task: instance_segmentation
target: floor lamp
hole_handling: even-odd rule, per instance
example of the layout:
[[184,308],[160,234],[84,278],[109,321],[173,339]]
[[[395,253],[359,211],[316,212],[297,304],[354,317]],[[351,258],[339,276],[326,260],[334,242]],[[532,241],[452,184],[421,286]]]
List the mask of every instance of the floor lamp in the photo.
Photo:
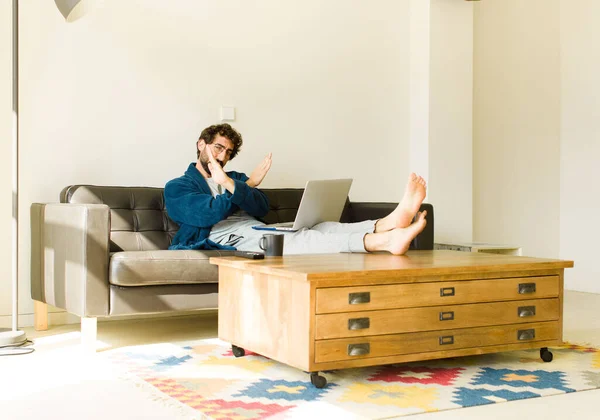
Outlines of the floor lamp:
[[[19,43],[19,0],[12,0],[12,104],[13,114],[12,145],[12,260],[12,329],[8,331],[0,331],[0,349],[10,347],[17,347],[25,344],[27,340],[25,332],[18,330],[18,214],[19,166],[19,85],[18,81],[19,59],[18,47]],[[56,6],[67,22],[72,22],[83,16],[88,10],[92,4],[92,0],[55,0]]]

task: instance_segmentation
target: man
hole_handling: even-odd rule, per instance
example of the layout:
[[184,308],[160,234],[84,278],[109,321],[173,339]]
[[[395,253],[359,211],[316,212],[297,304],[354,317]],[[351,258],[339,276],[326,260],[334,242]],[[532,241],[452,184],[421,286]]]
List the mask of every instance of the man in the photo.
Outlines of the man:
[[[246,251],[261,251],[258,242],[263,233],[251,228],[262,223],[257,219],[264,217],[269,210],[268,198],[258,188],[272,165],[272,154],[267,155],[250,176],[234,171],[224,172],[224,166],[237,155],[243,143],[241,135],[228,124],[212,125],[203,131],[196,143],[197,161],[190,164],[184,175],[168,182],[165,187],[165,198],[167,211],[170,217],[181,226],[169,249],[236,249]],[[411,242],[426,226],[426,211],[417,214],[426,193],[426,184],[422,177],[410,174],[403,198],[395,210],[385,217],[376,221],[367,221],[347,224],[332,222],[321,223],[310,229],[303,229],[297,232],[285,233],[284,255],[297,254],[386,251],[398,255],[405,254]],[[418,220],[411,224],[415,214]]]

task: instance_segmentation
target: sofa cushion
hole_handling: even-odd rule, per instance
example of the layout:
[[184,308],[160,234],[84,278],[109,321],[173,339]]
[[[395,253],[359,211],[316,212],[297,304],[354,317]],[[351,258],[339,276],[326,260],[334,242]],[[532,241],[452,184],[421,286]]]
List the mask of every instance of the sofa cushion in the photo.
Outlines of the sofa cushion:
[[218,266],[209,263],[208,259],[213,256],[222,256],[233,255],[234,251],[225,251],[213,250],[209,251],[191,250],[159,250],[155,251],[132,251],[116,252],[111,255],[109,267],[109,284],[126,287],[164,285],[218,283]]
[[166,250],[170,244],[179,227],[176,223],[169,218],[166,211],[162,188],[79,185],[74,185],[64,188],[61,192],[60,199],[62,203],[106,204],[110,209],[110,251],[114,252],[123,251],[141,251]]

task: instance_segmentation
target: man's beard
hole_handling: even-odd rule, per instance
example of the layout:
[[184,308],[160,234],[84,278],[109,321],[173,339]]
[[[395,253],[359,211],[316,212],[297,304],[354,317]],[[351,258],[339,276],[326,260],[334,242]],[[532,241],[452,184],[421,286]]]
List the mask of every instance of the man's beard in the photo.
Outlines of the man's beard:
[[[200,157],[200,163],[202,167],[207,173],[208,175],[212,176],[212,174],[210,170],[208,165],[210,161],[207,154],[208,152],[205,147],[205,150],[201,152]],[[222,168],[223,166],[222,162],[217,160],[218,164],[220,164]]]

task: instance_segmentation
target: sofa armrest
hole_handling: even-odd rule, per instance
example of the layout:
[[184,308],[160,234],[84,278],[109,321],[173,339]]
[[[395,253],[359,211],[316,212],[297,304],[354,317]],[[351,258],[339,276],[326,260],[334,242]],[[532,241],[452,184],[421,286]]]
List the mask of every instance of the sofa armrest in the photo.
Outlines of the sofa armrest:
[[[393,211],[396,207],[397,203],[354,202],[353,202],[350,202],[343,213],[341,221],[346,223],[351,222],[357,222],[367,220],[376,220],[384,217]],[[428,203],[423,203],[420,208],[420,211],[427,210],[427,217],[426,215],[427,224],[424,230],[415,238],[411,244],[410,249],[427,250],[432,250],[434,246],[434,210],[432,205]]]
[[110,219],[110,208],[103,204],[51,204],[33,203],[30,210],[31,222],[31,297],[35,300],[63,309],[70,313],[83,317],[93,317],[109,315],[109,287],[108,278]]

